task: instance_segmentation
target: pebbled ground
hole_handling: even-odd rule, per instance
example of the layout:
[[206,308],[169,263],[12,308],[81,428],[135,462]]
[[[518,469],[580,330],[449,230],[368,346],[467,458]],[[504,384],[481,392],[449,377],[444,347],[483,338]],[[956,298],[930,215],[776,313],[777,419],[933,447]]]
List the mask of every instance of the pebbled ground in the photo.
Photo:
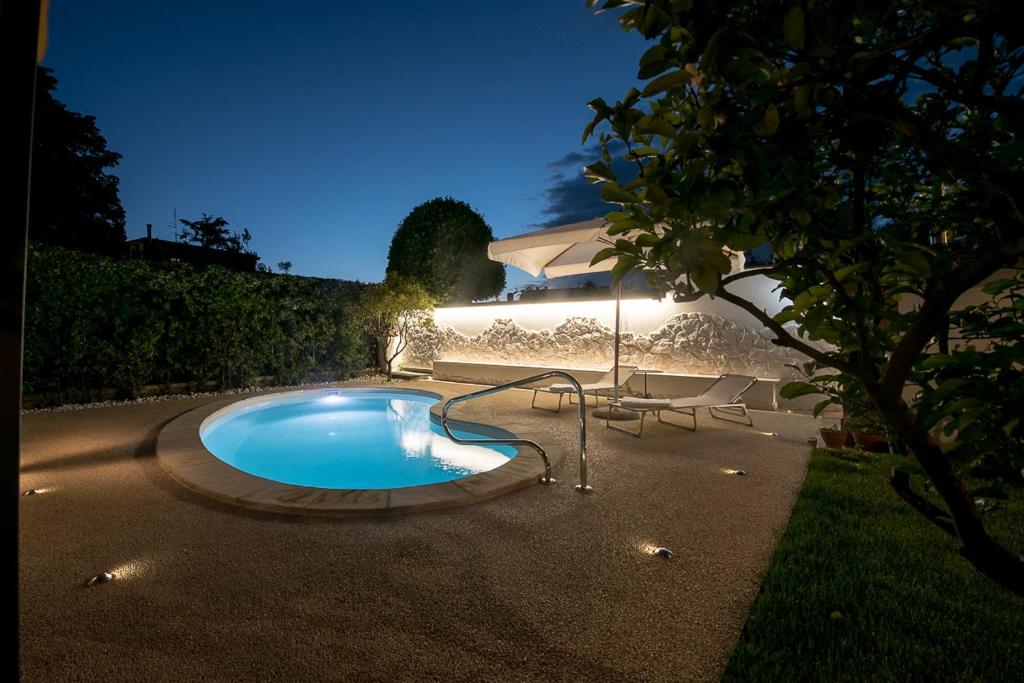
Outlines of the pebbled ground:
[[[530,393],[514,390],[455,408],[456,417],[508,427],[525,424],[546,443],[569,453],[555,469],[556,486],[535,486],[463,508],[382,518],[346,519],[296,517],[248,510],[207,499],[176,484],[157,464],[154,449],[159,430],[177,416],[218,396],[25,415],[20,487],[47,490],[21,499],[20,607],[22,680],[31,681],[87,680],[598,681],[705,681],[719,678],[802,483],[816,426],[808,416],[753,411],[753,429],[700,417],[700,429],[693,433],[648,421],[642,440],[603,428],[603,421],[588,419],[591,495],[576,494],[575,412],[530,411]],[[407,383],[449,397],[477,387],[428,381]],[[84,579],[106,569],[119,578],[102,586],[83,588]],[[659,544],[675,551],[671,561],[649,555]],[[746,477],[725,474],[725,468],[745,469]]]

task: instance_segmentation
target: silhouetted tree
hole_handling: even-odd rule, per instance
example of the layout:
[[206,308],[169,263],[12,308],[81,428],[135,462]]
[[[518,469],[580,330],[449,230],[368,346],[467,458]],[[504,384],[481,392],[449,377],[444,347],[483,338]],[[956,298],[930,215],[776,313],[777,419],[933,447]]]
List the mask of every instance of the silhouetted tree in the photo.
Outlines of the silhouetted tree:
[[39,67],[37,76],[30,204],[30,239],[77,249],[120,256],[125,240],[125,214],[118,195],[119,178],[105,171],[118,164],[121,155],[107,149],[107,143],[97,127],[95,117],[72,112],[52,95],[58,82],[50,68]]
[[178,235],[182,240],[208,248],[239,253],[254,253],[247,248],[252,236],[245,227],[240,233],[230,231],[228,227],[228,221],[222,217],[203,213],[199,219],[192,221],[185,219],[178,220],[184,226]]
[[433,297],[442,302],[465,302],[498,295],[505,286],[504,266],[487,258],[487,244],[494,239],[491,227],[467,203],[447,197],[433,199],[414,208],[398,226],[389,250],[387,272],[415,279],[424,285]]
[[282,273],[287,274],[289,273],[293,265],[291,261],[280,261],[277,265],[278,268]]
[[410,329],[435,303],[426,288],[419,281],[391,273],[382,283],[370,285],[364,289],[359,303],[360,317],[366,334],[374,350],[374,356],[380,370],[385,373],[388,381],[392,379],[394,361],[408,345]]

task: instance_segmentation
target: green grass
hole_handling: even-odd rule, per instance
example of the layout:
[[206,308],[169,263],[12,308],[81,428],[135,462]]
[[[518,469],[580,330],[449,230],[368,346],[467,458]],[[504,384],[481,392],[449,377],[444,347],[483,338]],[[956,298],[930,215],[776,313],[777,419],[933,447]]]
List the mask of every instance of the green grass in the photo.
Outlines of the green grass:
[[[921,474],[907,459],[899,456],[814,451],[805,484],[726,671],[724,681],[1024,681],[1024,602],[985,578],[958,554],[956,541],[931,524],[893,492],[887,482],[892,466]],[[987,528],[1003,543],[1018,552],[1024,547],[1024,492],[1016,489],[985,516]]]

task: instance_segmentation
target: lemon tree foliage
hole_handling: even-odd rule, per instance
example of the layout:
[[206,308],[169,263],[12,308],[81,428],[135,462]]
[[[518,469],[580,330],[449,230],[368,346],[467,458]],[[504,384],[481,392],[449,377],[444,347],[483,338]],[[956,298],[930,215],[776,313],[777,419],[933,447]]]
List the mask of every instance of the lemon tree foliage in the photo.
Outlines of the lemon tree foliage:
[[[615,103],[595,98],[584,140],[597,136],[604,154],[584,172],[619,209],[607,214],[616,243],[596,259],[618,257],[615,275],[643,267],[682,300],[714,295],[745,309],[773,331],[777,343],[809,355],[811,381],[788,385],[784,394],[860,395],[875,409],[889,432],[913,454],[948,507],[964,555],[986,574],[1018,594],[1024,593],[1024,563],[987,534],[980,513],[959,474],[981,460],[1024,466],[1024,344],[1024,278],[1024,139],[1024,49],[1014,2],[927,0],[860,2],[830,1],[588,0],[600,10],[619,9],[621,25],[652,42],[638,65],[641,84]],[[779,293],[793,302],[773,317],[735,293],[729,285],[758,273],[777,280]],[[731,274],[722,249],[745,250],[767,242],[772,246],[772,264]],[[633,170],[628,178],[613,173],[611,151],[623,145]],[[964,308],[955,301],[981,284],[985,300]]]

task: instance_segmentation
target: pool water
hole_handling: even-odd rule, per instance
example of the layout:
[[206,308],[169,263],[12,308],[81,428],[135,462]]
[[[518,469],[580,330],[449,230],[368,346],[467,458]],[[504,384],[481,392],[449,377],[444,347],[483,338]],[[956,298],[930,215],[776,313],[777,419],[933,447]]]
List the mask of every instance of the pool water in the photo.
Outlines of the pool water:
[[[207,449],[220,460],[249,474],[293,485],[343,489],[384,489],[438,483],[488,471],[507,463],[517,452],[514,447],[460,445],[450,441],[430,418],[429,408],[440,400],[440,396],[412,390],[343,389],[323,391],[301,391],[250,399],[212,416],[201,429],[200,438]],[[489,438],[483,434],[454,431],[461,438]]]

